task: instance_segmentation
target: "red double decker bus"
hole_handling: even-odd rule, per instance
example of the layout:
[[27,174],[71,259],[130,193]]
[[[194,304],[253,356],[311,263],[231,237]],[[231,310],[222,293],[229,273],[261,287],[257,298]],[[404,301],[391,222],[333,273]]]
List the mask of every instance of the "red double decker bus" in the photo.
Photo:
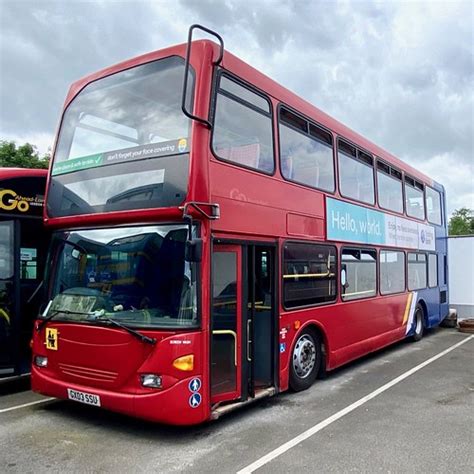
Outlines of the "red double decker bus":
[[[194,424],[218,417],[237,407],[288,389],[307,389],[322,370],[329,370],[406,337],[421,339],[424,329],[437,325],[447,313],[445,197],[443,187],[347,128],[226,51],[219,35],[196,25],[191,27],[188,43],[138,57],[99,72],[74,83],[67,96],[49,176],[44,220],[53,231],[47,307],[35,324],[32,381],[36,392],[170,424]],[[221,44],[191,40],[195,27],[215,35]]]

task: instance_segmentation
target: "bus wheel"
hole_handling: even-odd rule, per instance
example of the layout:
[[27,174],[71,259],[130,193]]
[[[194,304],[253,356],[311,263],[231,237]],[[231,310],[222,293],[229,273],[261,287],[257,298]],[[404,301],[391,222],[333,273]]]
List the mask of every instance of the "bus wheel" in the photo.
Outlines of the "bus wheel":
[[422,307],[419,305],[417,305],[415,311],[414,318],[415,330],[411,340],[416,341],[414,342],[421,340],[424,334],[425,325],[424,324],[424,313]]
[[316,378],[320,368],[322,357],[321,345],[318,337],[313,330],[306,329],[299,337],[295,343],[291,357],[290,365],[290,387],[295,391],[301,391],[310,387]]

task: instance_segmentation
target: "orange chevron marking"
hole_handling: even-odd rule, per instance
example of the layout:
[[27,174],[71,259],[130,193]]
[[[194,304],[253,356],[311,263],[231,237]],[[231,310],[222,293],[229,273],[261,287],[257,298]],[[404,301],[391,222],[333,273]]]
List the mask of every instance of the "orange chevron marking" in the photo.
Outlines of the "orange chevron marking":
[[405,310],[403,320],[402,325],[404,325],[407,323],[410,309],[411,304],[413,296],[413,292],[409,293]]

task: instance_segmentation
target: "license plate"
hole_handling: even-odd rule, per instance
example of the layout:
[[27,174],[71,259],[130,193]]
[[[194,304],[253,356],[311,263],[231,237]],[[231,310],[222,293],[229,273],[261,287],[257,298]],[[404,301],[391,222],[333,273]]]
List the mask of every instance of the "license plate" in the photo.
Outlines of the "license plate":
[[67,390],[69,399],[75,401],[86,404],[96,406],[101,406],[100,396],[80,391],[74,390],[68,388]]

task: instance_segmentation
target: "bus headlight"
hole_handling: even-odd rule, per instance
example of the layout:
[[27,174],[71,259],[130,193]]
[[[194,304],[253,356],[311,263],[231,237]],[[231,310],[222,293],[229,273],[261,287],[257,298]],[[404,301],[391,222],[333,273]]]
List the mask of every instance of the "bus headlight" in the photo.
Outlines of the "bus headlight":
[[48,358],[45,356],[35,356],[34,361],[35,365],[39,367],[47,367],[48,363]]
[[161,376],[154,374],[142,374],[141,377],[141,382],[142,386],[150,388],[161,388],[162,386],[162,380]]

